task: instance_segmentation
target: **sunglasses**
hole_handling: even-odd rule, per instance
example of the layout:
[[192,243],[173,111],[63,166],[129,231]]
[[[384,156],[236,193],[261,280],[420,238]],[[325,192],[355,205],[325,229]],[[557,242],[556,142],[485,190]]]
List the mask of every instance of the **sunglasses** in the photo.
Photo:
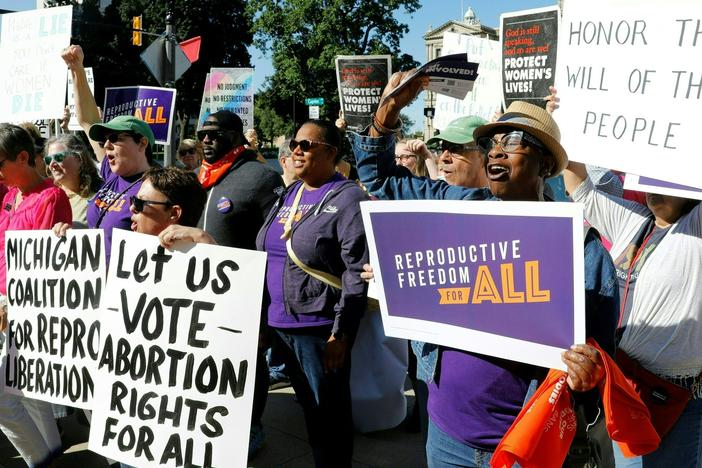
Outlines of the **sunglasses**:
[[477,139],[478,144],[486,153],[490,151],[498,145],[507,153],[517,153],[517,151],[520,147],[531,146],[535,148],[544,154],[551,154],[548,150],[538,139],[526,132],[520,130],[518,131],[513,131],[502,136],[499,141],[494,140],[494,138],[485,136]]
[[221,138],[225,135],[231,131],[219,130],[200,130],[195,133],[199,141],[204,141],[206,137],[211,141],[217,140]]
[[187,154],[195,154],[195,148],[190,148],[188,149],[182,149],[178,151],[179,156],[183,156]]
[[479,150],[482,148],[474,145],[460,144],[449,142],[445,140],[441,140],[439,147],[442,153],[447,151],[453,154],[459,154],[470,151]]
[[108,141],[112,144],[114,144],[122,140],[120,139],[124,136],[137,140],[142,140],[140,139],[144,137],[142,135],[135,133],[121,132],[123,133],[112,133],[105,136],[105,141],[98,142],[101,147],[105,147],[104,146]]
[[302,151],[306,152],[315,147],[319,145],[329,146],[327,147],[335,148],[333,145],[323,142],[306,139],[300,140],[296,140],[294,139],[290,141],[289,147],[290,151],[293,151],[299,146]]
[[54,160],[57,163],[61,163],[65,158],[71,156],[71,154],[67,152],[60,152],[50,155],[44,156],[44,160],[46,165],[50,165]]
[[135,212],[139,213],[143,211],[146,205],[162,205],[168,207],[173,206],[173,203],[169,201],[155,201],[142,199],[135,196],[130,196],[130,202],[133,207]]

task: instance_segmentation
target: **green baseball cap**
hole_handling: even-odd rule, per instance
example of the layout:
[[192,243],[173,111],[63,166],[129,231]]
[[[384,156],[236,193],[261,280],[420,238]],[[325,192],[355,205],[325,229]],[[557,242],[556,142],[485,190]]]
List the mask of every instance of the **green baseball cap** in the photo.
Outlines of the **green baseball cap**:
[[119,132],[130,132],[139,134],[147,138],[149,145],[152,150],[155,143],[155,137],[149,125],[144,121],[133,116],[123,115],[114,118],[106,123],[97,123],[90,126],[88,135],[92,141],[105,141],[105,135],[110,133]]
[[467,116],[465,117],[461,117],[450,122],[446,128],[438,135],[431,138],[427,141],[427,145],[438,143],[442,141],[446,141],[457,144],[466,144],[474,141],[473,132],[479,127],[487,123],[487,121],[477,116]]

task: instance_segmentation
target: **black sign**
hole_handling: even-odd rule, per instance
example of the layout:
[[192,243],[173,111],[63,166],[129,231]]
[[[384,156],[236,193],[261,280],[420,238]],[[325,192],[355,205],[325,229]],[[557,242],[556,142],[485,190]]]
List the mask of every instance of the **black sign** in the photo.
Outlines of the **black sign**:
[[549,10],[541,10],[531,13],[527,11],[506,14],[501,16],[501,27],[503,98],[505,109],[514,101],[521,100],[545,107],[546,103],[543,98],[550,95],[549,88],[555,82],[559,13],[556,7]]

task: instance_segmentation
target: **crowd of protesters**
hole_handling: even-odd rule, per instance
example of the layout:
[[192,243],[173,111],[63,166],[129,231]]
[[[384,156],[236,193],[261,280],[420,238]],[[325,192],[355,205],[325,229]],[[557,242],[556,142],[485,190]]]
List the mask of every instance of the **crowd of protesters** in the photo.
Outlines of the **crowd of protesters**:
[[[209,114],[194,138],[181,141],[176,153],[182,168],[157,166],[154,161],[155,138],[149,126],[137,118],[123,115],[104,123],[88,85],[81,48],[73,44],[62,53],[74,85],[76,116],[87,137],[66,133],[44,141],[34,128],[0,123],[0,171],[4,193],[0,215],[0,231],[52,229],[60,237],[69,229],[104,228],[108,263],[113,229],[123,229],[157,236],[167,249],[180,241],[206,243],[267,252],[267,264],[248,456],[253,457],[261,450],[265,436],[262,422],[270,383],[288,379],[302,408],[316,467],[351,467],[354,435],[352,350],[364,337],[363,316],[375,308],[367,303],[368,282],[373,276],[359,202],[366,200],[488,200],[553,202],[548,180],[562,175],[570,198],[585,205],[584,288],[587,337],[597,341],[576,344],[562,353],[568,384],[586,426],[604,425],[598,391],[604,381],[610,356],[634,382],[646,371],[670,400],[677,394],[684,400],[675,414],[649,405],[661,442],[657,450],[639,457],[625,457],[617,443],[593,435],[586,445],[597,446],[599,466],[702,467],[702,300],[696,289],[702,278],[702,215],[699,201],[652,194],[634,201],[622,191],[620,175],[569,161],[552,114],[558,106],[554,89],[545,108],[518,100],[490,123],[477,116],[462,116],[426,142],[401,137],[400,113],[428,84],[420,76],[379,106],[362,132],[345,131],[344,121],[307,120],[278,149],[282,177],[260,156],[256,132],[245,132],[240,117],[226,109]],[[428,467],[488,467],[493,453],[547,374],[547,369],[430,343],[412,342],[410,351],[416,399],[414,414],[425,433]],[[4,392],[0,394],[0,427],[29,466],[50,466],[61,454],[61,442],[50,404]],[[0,293],[5,293],[4,235],[0,237]],[[407,74],[396,73],[384,92],[393,91]],[[344,159],[344,137],[350,141],[353,159]],[[0,328],[7,328],[7,308],[1,305]],[[404,385],[404,367],[396,387]],[[356,368],[373,367],[361,361]],[[269,373],[269,365],[283,376]]]

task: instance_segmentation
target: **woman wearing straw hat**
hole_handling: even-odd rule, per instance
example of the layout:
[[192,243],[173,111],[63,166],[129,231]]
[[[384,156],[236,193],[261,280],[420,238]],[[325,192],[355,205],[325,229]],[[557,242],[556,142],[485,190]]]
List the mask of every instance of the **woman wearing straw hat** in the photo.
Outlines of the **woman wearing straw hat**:
[[[394,97],[386,100],[375,114],[367,136],[351,135],[361,181],[371,194],[383,199],[424,199],[545,201],[544,190],[545,179],[560,173],[567,164],[567,156],[560,143],[560,131],[550,114],[537,106],[522,102],[513,103],[497,122],[480,126],[474,132],[475,139],[486,155],[485,169],[489,188],[470,189],[414,176],[390,163],[394,141],[394,129],[399,123],[399,113],[421,90],[425,82],[419,78]],[[448,348],[437,347],[424,355],[433,372],[428,405],[430,419],[426,458],[430,467],[464,466],[471,467],[488,466],[493,451],[522,408],[531,380],[545,375],[545,369]],[[613,351],[618,295],[614,282],[614,269],[607,253],[594,234],[588,233],[585,246],[585,289],[588,336],[594,337],[608,353]],[[582,392],[592,390],[603,377],[602,358],[593,347],[580,344],[563,353],[563,360],[568,369],[568,385],[573,391]],[[394,89],[403,78],[403,74],[394,74],[385,92]]]

